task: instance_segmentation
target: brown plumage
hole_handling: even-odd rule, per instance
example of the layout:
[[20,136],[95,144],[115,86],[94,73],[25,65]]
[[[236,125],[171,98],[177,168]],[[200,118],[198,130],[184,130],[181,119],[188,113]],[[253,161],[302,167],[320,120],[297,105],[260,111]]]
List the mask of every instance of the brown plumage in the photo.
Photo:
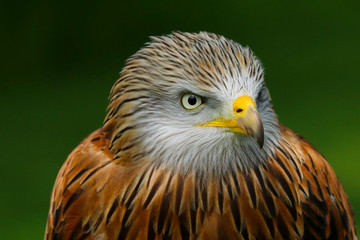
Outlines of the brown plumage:
[[[45,239],[357,239],[353,214],[345,192],[334,172],[322,155],[306,140],[294,132],[278,123],[272,109],[271,101],[263,81],[263,72],[259,62],[250,50],[220,36],[207,33],[192,34],[179,32],[166,36],[154,38],[152,42],[130,58],[112,92],[108,115],[103,126],[82,141],[69,156],[58,174],[52,194]],[[216,121],[211,117],[194,120],[193,135],[180,129],[209,106],[213,106],[210,111],[219,111],[214,99],[221,93],[235,93],[231,97],[236,118],[242,119],[248,116],[247,108],[241,108],[245,115],[241,115],[233,100],[243,95],[244,90],[255,101],[264,127],[243,132],[216,125],[225,122],[218,117],[226,118],[224,113],[215,116]],[[193,92],[206,98],[196,110],[186,112],[176,99],[183,100],[184,92]],[[184,90],[177,92],[171,87],[185,81],[179,88]],[[203,140],[206,135],[209,130],[213,137]],[[187,84],[196,84],[196,89],[185,86]],[[177,110],[183,124],[177,122]],[[168,108],[180,106],[178,110]],[[252,121],[250,125],[261,125]],[[175,127],[168,122],[175,121]],[[193,101],[194,97],[185,100]],[[166,130],[158,130],[165,126]]]

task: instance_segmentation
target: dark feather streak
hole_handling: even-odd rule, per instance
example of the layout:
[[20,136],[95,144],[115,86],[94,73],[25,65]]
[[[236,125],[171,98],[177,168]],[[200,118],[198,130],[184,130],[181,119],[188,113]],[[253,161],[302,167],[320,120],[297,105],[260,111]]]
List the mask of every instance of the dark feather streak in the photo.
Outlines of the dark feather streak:
[[83,192],[84,191],[80,188],[76,190],[71,196],[65,205],[63,210],[63,214],[65,214],[65,213],[68,209],[75,201],[77,199],[78,199]]

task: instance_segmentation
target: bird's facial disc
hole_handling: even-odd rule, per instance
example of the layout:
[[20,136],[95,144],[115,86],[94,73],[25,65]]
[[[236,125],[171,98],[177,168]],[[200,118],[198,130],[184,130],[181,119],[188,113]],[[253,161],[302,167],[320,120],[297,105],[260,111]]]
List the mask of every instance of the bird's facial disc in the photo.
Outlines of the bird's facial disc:
[[264,130],[261,118],[257,110],[256,105],[252,98],[246,95],[245,95],[236,99],[233,104],[232,115],[232,119],[219,118],[214,121],[206,122],[197,126],[200,127],[224,127],[229,129],[236,133],[238,133],[253,137],[257,142],[262,149],[264,141]]

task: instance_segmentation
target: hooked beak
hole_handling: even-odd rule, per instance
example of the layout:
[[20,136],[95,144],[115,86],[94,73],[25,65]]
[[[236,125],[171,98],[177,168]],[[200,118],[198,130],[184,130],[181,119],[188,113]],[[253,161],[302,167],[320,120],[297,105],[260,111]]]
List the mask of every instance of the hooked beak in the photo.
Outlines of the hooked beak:
[[264,130],[262,121],[260,116],[256,108],[256,105],[252,98],[246,95],[238,98],[234,101],[233,106],[233,113],[234,119],[229,119],[221,118],[216,120],[200,124],[199,127],[223,127],[228,128],[234,132],[246,135],[251,137],[255,139],[261,149],[264,143]]

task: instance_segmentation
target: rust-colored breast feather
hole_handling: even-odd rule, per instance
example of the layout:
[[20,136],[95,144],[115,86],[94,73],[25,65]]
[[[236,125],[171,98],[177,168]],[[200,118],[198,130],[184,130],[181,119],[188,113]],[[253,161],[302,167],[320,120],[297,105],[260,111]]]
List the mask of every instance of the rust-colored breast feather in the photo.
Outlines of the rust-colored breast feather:
[[274,157],[263,164],[244,173],[237,169],[220,179],[200,178],[191,173],[183,175],[149,164],[146,160],[132,164],[121,159],[115,159],[109,149],[109,140],[105,129],[97,130],[84,140],[70,155],[59,172],[52,195],[51,203],[45,239],[357,239],[355,229],[353,214],[342,186],[332,169],[321,155],[305,140],[290,130],[282,127],[283,140]]

